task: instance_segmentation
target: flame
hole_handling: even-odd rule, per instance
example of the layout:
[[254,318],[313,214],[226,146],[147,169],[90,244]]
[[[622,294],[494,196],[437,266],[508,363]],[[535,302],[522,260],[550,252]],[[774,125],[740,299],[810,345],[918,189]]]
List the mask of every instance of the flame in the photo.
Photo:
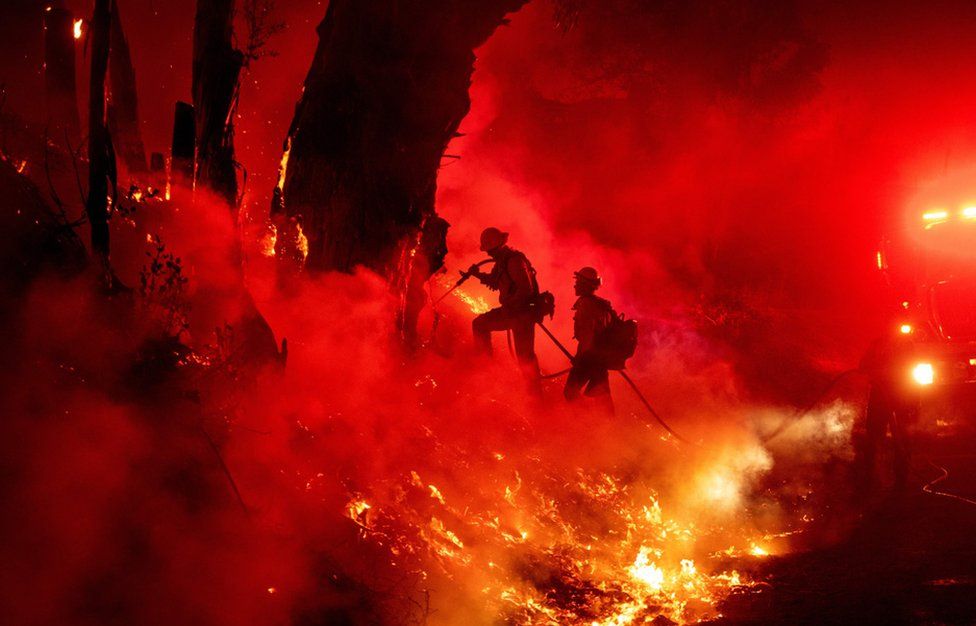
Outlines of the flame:
[[282,193],[285,182],[291,147],[292,140],[290,136],[286,138],[285,149],[282,155],[279,170],[279,175],[277,185],[277,190]]
[[750,549],[750,554],[754,556],[761,557],[768,556],[769,552],[765,549],[754,543],[753,543]]
[[[484,297],[472,295],[462,288],[455,288],[452,295],[468,307],[471,312],[477,315],[484,313],[492,309],[492,307]],[[446,277],[439,281],[442,288],[449,290],[455,286]]]
[[363,529],[368,531],[369,527],[367,518],[369,512],[372,508],[370,504],[360,497],[353,497],[346,505],[345,510],[346,516],[353,521]]
[[269,257],[273,257],[276,255],[277,233],[277,229],[274,224],[270,224],[266,232],[260,241],[260,251],[263,256]]
[[653,591],[660,591],[665,582],[664,572],[650,560],[651,552],[649,548],[642,546],[633,564],[627,570],[633,578],[646,586]]
[[455,290],[454,295],[462,302],[470,308],[471,312],[479,315],[488,311],[492,308],[484,298],[479,296],[473,296],[467,293],[464,290],[460,289]]
[[166,164],[165,168],[166,176],[165,191],[164,195],[166,202],[171,200],[172,158],[170,157],[166,157]]
[[83,19],[75,19],[73,23],[73,35],[76,40],[82,38],[82,33]]
[[[653,490],[638,496],[632,485],[611,474],[579,471],[574,481],[564,482],[549,474],[527,478],[517,469],[511,472],[515,484],[502,485],[479,506],[466,498],[463,507],[455,508],[436,485],[422,479],[417,470],[384,491],[395,495],[391,501],[370,506],[360,494],[351,496],[345,514],[363,529],[363,536],[386,546],[400,565],[411,558],[426,580],[433,564],[451,580],[470,575],[488,604],[487,610],[496,614],[499,622],[527,626],[539,624],[586,624],[604,626],[656,623],[658,617],[681,625],[719,617],[714,607],[734,591],[756,585],[739,571],[701,562],[696,558],[714,558],[720,563],[748,555],[733,548],[709,554],[695,548],[705,535],[724,529],[705,530],[670,518]],[[756,541],[746,542],[753,557],[767,553]],[[506,465],[507,455],[491,452],[495,467]],[[597,527],[591,525],[596,515],[601,521]]]
[[308,240],[304,233],[300,223],[296,223],[296,247],[301,254],[302,262],[306,260],[309,253]]

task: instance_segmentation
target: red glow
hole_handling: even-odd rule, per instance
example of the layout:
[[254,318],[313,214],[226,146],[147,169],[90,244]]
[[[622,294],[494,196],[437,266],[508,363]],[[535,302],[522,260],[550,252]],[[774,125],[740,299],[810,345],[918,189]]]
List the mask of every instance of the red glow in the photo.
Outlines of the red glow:
[[[11,607],[10,623],[259,624],[295,623],[590,624],[690,623],[716,619],[749,603],[787,611],[779,593],[807,592],[816,585],[781,584],[798,567],[855,556],[853,571],[941,574],[939,558],[897,569],[879,555],[930,558],[921,549],[839,550],[848,537],[902,537],[896,520],[872,535],[871,501],[851,481],[863,443],[872,374],[860,363],[874,336],[931,343],[935,324],[919,313],[925,291],[896,291],[892,247],[976,220],[971,64],[964,53],[976,10],[962,2],[949,14],[897,1],[878,11],[858,3],[735,3],[529,2],[475,52],[469,108],[428,192],[450,226],[444,270],[422,284],[428,304],[450,291],[463,269],[483,259],[477,233],[496,225],[530,258],[542,288],[556,294],[556,314],[546,326],[573,349],[574,271],[592,265],[604,279],[599,294],[640,325],[640,345],[626,372],[687,443],[668,435],[617,373],[610,373],[616,417],[563,401],[565,356],[539,331],[535,344],[546,379],[541,399],[528,396],[501,332],[490,359],[472,350],[471,319],[497,305],[499,295],[472,279],[420,314],[416,344],[406,345],[397,324],[404,293],[369,270],[321,274],[304,265],[316,234],[355,214],[364,238],[386,234],[390,225],[354,206],[288,220],[268,209],[309,152],[288,134],[328,4],[317,0],[237,1],[236,41],[241,46],[245,7],[265,7],[289,26],[243,74],[233,133],[244,202],[238,215],[202,187],[181,180],[170,157],[175,102],[192,98],[192,36],[198,0],[120,3],[138,87],[140,127],[147,151],[164,154],[151,172],[120,170],[105,207],[111,215],[111,272],[93,262],[68,279],[23,251],[55,247],[69,231],[87,240],[87,128],[52,123],[38,13],[2,8],[3,164],[20,174],[1,201],[48,204],[51,238],[36,237],[11,210],[8,305],[0,489],[9,498],[4,563],[17,574],[0,585],[0,606]],[[353,120],[367,90],[398,66],[378,48],[385,65],[371,73],[353,65],[335,92]],[[74,27],[78,120],[86,120],[93,22],[69,17]],[[893,374],[904,387],[940,387],[948,369],[921,350]],[[922,412],[912,428],[942,445],[954,418]],[[430,101],[401,103],[396,84],[384,90],[387,116],[431,108]],[[341,158],[368,158],[370,147],[331,137]],[[89,16],[92,3],[68,0],[44,11]],[[285,341],[288,355],[263,361],[251,351]],[[942,598],[927,579],[910,598]],[[915,458],[911,480],[928,480],[929,467]],[[400,171],[357,184],[383,189]],[[122,98],[110,82],[106,94],[114,116]],[[466,79],[445,92],[462,103]],[[349,181],[324,176],[320,184],[336,190]],[[90,285],[107,277],[122,284],[98,291]]]

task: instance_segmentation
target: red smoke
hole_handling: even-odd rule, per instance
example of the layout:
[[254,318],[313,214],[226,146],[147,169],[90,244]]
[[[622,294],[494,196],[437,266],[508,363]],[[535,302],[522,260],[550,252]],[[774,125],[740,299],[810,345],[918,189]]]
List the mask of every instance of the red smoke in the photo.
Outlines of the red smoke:
[[[630,371],[676,429],[705,447],[682,453],[641,422],[643,408],[615,381],[620,418],[611,424],[563,407],[553,382],[546,411],[527,400],[502,342],[492,363],[469,354],[470,309],[453,297],[420,321],[433,347],[419,355],[407,355],[390,333],[394,304],[380,278],[369,274],[310,276],[283,292],[256,241],[247,240],[246,284],[277,337],[289,339],[289,364],[248,378],[193,369],[146,392],[126,362],[146,338],[141,327],[105,308],[81,286],[39,282],[21,304],[21,360],[5,359],[3,472],[5,561],[0,597],[14,623],[278,623],[409,614],[420,584],[431,589],[440,624],[480,618],[488,561],[516,579],[537,582],[540,573],[472,520],[495,522],[506,533],[532,527],[527,553],[561,537],[536,510],[603,473],[631,489],[613,501],[635,505],[652,488],[667,513],[680,521],[717,519],[730,530],[664,559],[694,558],[773,531],[799,515],[782,492],[759,494],[762,480],[846,455],[851,416],[844,404],[806,415],[788,436],[764,448],[755,437],[791,415],[787,400],[807,400],[813,383],[853,366],[879,325],[888,297],[873,270],[876,243],[931,180],[968,170],[975,100],[969,83],[972,6],[947,4],[938,12],[896,3],[851,7],[843,3],[652,3],[590,3],[567,32],[554,25],[552,3],[536,1],[517,14],[478,53],[469,113],[439,178],[438,212],[451,222],[447,273],[430,281],[433,298],[447,290],[459,270],[478,260],[477,235],[488,224],[512,231],[511,244],[527,254],[558,301],[553,331],[569,342],[572,270],[592,264],[604,275],[603,294],[642,324],[642,345]],[[113,230],[113,259],[122,282],[135,286],[148,249],[145,235],[156,235],[185,263],[191,304],[189,341],[199,350],[215,343],[213,329],[239,313],[221,289],[237,279],[230,251],[237,233],[226,209],[201,196],[196,206],[149,204]],[[257,61],[244,84],[236,135],[238,157],[249,173],[245,211],[255,232],[264,224],[284,137],[311,55],[324,2],[278,0],[288,30],[269,44],[281,54]],[[175,99],[189,99],[192,1],[120,2],[136,66],[147,147],[166,151]],[[443,554],[388,551],[400,538],[374,532],[369,543],[344,512],[356,497],[373,505],[373,530],[395,517],[425,545],[453,549],[433,517],[464,542],[476,566],[456,569]],[[616,520],[595,505],[586,514],[553,505],[554,519],[575,521],[598,535]],[[537,343],[544,371],[562,370],[565,359],[539,334]],[[525,484],[520,508],[503,504],[503,494]],[[233,476],[249,513],[245,518],[220,464]],[[491,294],[469,284],[466,293],[491,300]],[[30,96],[12,89],[11,107]],[[133,384],[132,398],[114,392]]]

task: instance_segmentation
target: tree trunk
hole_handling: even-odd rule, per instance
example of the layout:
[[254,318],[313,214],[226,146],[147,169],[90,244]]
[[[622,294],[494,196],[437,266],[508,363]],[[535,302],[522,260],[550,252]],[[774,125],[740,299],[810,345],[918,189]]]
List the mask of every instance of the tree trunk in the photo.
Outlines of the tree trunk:
[[173,192],[174,198],[184,189],[192,189],[195,158],[195,124],[194,107],[188,103],[180,101],[175,104],[173,133],[171,148],[170,181],[171,187],[175,187]]
[[111,94],[108,114],[110,129],[115,142],[117,154],[130,173],[139,174],[146,174],[146,154],[140,131],[135,71],[132,64],[129,48],[123,29],[117,3],[112,6],[111,40],[109,64],[110,68],[109,74]]
[[75,62],[74,14],[63,8],[52,8],[44,13],[44,76],[49,136],[60,142],[65,140],[65,132],[72,145],[76,144],[80,137],[80,125],[77,101],[77,92]]
[[244,55],[233,47],[234,0],[198,0],[194,31],[192,91],[196,116],[197,161],[196,168],[196,183],[213,191],[231,206],[236,218],[238,193],[233,137],[233,119]]
[[105,81],[109,55],[112,0],[96,0],[91,27],[91,63],[89,101],[89,134],[88,145],[89,167],[89,183],[86,210],[91,232],[91,244],[93,253],[105,274],[107,286],[111,287],[111,273],[109,263],[109,231],[108,220],[116,183],[115,158],[105,118]]
[[[475,58],[473,52],[504,20],[505,15],[520,8],[527,0],[432,0],[408,3],[397,0],[332,0],[318,29],[319,43],[286,142],[287,153],[272,211],[280,225],[296,220],[308,242],[306,265],[309,269],[350,271],[361,264],[386,276],[404,304],[398,318],[407,335],[423,301],[422,283],[442,264],[446,224],[435,215],[434,204],[436,177],[444,150],[470,106],[468,91]],[[278,239],[287,246],[287,236]]]

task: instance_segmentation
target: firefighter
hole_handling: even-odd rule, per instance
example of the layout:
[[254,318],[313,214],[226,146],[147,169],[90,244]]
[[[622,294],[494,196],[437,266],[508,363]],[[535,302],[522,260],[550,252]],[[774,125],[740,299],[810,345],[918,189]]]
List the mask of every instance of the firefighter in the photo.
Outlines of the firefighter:
[[608,369],[606,359],[601,353],[598,339],[602,331],[606,329],[612,321],[613,309],[610,302],[594,294],[602,283],[598,271],[591,267],[584,267],[574,273],[574,290],[578,298],[573,307],[574,313],[574,337],[577,342],[577,348],[564,390],[564,397],[571,402],[579,401],[581,394],[596,399],[606,413],[613,414],[614,408],[610,393]]
[[480,239],[480,249],[488,254],[494,262],[492,270],[487,273],[481,271],[477,264],[469,268],[468,273],[499,294],[500,306],[478,316],[473,321],[472,327],[477,347],[487,354],[491,354],[491,332],[496,331],[511,331],[515,352],[522,372],[528,382],[533,393],[541,393],[541,382],[538,363],[534,348],[535,324],[538,320],[534,307],[539,291],[534,269],[525,255],[507,245],[509,234],[490,226],[482,232]]
[[872,491],[878,484],[878,459],[889,430],[892,440],[895,489],[899,491],[906,489],[910,464],[910,429],[917,418],[920,394],[911,386],[911,366],[914,361],[914,344],[909,334],[891,334],[875,339],[858,368],[871,382],[863,437],[856,449],[855,463],[862,492]]

